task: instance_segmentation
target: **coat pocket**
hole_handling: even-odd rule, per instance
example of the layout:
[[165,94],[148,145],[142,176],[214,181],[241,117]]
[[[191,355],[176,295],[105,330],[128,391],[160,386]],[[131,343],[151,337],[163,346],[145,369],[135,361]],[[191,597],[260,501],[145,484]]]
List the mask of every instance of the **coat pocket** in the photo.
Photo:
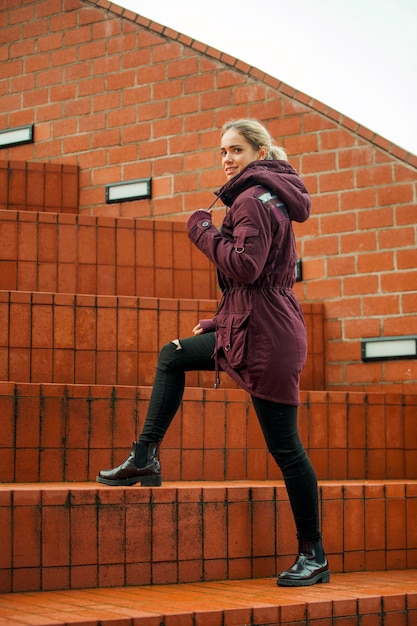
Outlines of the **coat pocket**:
[[235,369],[240,369],[246,366],[247,348],[247,335],[250,313],[250,312],[243,313],[231,313],[224,317],[219,316],[217,319],[217,348],[222,349],[229,365]]

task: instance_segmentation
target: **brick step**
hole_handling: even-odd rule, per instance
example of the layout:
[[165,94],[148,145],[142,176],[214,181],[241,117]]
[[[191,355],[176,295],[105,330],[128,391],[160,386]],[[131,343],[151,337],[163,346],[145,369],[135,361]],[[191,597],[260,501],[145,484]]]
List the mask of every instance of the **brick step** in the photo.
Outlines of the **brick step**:
[[77,165],[50,163],[0,160],[0,210],[21,213],[26,211],[39,212],[46,211],[60,213],[78,213],[79,203],[79,169]]
[[[0,380],[9,380],[23,382],[138,385],[152,383],[158,354],[161,346],[175,338],[190,335],[192,329],[200,318],[213,316],[217,302],[208,300],[188,300],[63,294],[0,291],[0,318],[2,322],[0,329]],[[213,374],[210,379],[213,386]]]
[[168,298],[213,299],[219,297],[215,271],[207,259],[190,241],[183,223],[66,214],[0,210],[0,238],[2,242],[0,253],[0,289],[23,291],[131,296],[159,297]]
[[[112,488],[97,483],[13,484],[0,484],[0,522],[2,530],[2,549],[0,555],[0,593],[133,585],[170,584],[227,579],[261,578],[274,576],[293,561],[296,550],[295,529],[283,481],[233,481],[191,482],[166,482],[159,488]],[[417,568],[417,480],[403,481],[320,481],[321,515],[326,549],[333,573]]]
[[120,587],[111,589],[93,589],[48,592],[7,594],[0,596],[0,626],[36,625],[40,626],[59,625],[102,626],[109,624],[120,626],[243,626],[304,626],[308,624],[319,626],[413,626],[417,623],[417,570],[401,571],[333,574],[330,583],[304,588],[285,589],[277,587],[274,579],[266,578],[252,580],[204,582],[173,585]]
[[[114,467],[127,457],[133,438],[141,431],[151,390],[149,386],[68,385],[0,382],[0,482],[23,482],[80,481],[95,480],[98,469]],[[299,426],[303,443],[315,467],[319,479],[414,479],[417,475],[417,395],[304,391],[301,395]],[[188,386],[185,391],[182,405],[163,442],[161,457],[164,480],[249,480],[278,479],[282,477],[266,447],[250,398],[243,390],[223,387],[217,389]],[[206,385],[213,383],[212,373],[206,373]],[[190,373],[187,383],[193,382],[194,373]]]
[[[189,337],[199,319],[213,317],[218,301],[144,297],[83,295],[14,291],[0,291],[0,380],[44,383],[141,385],[152,384],[157,357],[162,345],[178,337]],[[304,304],[303,309],[308,330],[309,352],[308,361],[300,379],[304,389],[323,389],[324,381],[323,330],[323,304]],[[188,376],[188,384],[204,386],[206,380],[212,388],[214,376],[196,373]],[[229,387],[237,386],[227,377]]]

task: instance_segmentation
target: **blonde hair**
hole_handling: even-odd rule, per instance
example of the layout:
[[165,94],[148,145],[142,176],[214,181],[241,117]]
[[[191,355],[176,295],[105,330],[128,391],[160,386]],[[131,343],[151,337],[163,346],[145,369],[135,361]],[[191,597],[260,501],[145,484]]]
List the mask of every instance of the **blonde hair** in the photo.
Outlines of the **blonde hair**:
[[269,132],[259,121],[251,119],[240,119],[238,120],[231,120],[224,124],[222,128],[221,137],[229,129],[234,128],[242,135],[255,150],[259,150],[262,146],[267,149],[267,154],[265,158],[268,160],[288,160],[287,156],[283,148],[276,146]]

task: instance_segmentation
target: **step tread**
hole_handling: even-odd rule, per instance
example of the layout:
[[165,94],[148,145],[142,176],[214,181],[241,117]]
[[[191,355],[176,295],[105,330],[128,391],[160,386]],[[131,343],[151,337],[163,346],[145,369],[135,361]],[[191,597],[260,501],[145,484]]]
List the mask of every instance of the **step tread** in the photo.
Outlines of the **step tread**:
[[[38,491],[54,491],[71,490],[90,491],[95,489],[114,491],[122,489],[129,491],[133,489],[154,489],[161,492],[164,488],[169,489],[183,490],[207,488],[240,488],[285,486],[284,480],[280,479],[267,480],[259,479],[237,479],[233,480],[188,480],[174,481],[164,480],[160,487],[142,487],[138,484],[131,486],[109,486],[93,481],[81,481],[39,482],[35,483],[31,482],[0,482],[0,491],[25,491],[29,490]],[[326,487],[358,486],[365,485],[369,487],[373,485],[379,486],[384,485],[406,485],[414,487],[417,485],[417,478],[399,478],[391,479],[349,479],[319,480],[319,486]]]
[[159,626],[162,620],[165,626],[210,626],[281,623],[307,619],[331,620],[338,617],[395,612],[404,615],[406,611],[417,611],[417,570],[400,570],[384,572],[366,572],[332,575],[330,583],[304,588],[277,588],[274,578],[221,581],[167,585],[109,588],[95,588],[80,590],[44,592],[25,592],[0,595],[0,624],[18,625],[81,624],[91,626],[111,622],[120,626]]

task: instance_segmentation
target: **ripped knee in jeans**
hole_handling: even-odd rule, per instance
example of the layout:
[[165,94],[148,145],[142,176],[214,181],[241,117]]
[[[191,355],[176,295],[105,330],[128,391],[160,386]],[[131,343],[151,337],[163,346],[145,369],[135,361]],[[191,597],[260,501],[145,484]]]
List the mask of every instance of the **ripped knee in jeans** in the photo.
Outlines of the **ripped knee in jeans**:
[[175,339],[170,342],[176,346],[176,351],[181,351],[182,349],[182,347],[180,343],[179,339]]

